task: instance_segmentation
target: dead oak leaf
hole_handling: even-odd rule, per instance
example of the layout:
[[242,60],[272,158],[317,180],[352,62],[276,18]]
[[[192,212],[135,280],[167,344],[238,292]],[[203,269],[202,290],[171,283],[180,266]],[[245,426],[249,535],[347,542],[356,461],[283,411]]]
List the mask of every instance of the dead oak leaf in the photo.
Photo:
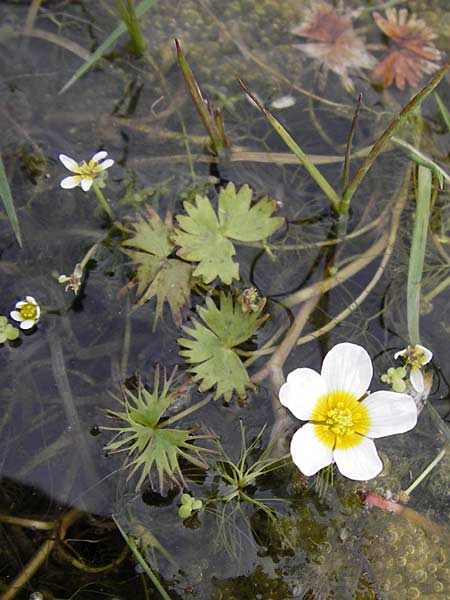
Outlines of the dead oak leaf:
[[413,87],[416,87],[423,76],[431,73],[438,68],[438,62],[441,58],[441,53],[435,46],[432,40],[436,38],[436,35],[423,19],[419,19],[414,13],[409,16],[406,8],[398,11],[394,8],[386,10],[386,19],[380,13],[374,13],[374,19],[377,25],[392,42],[392,46],[386,55],[373,71],[373,77],[387,88],[394,82],[397,87],[403,91],[406,82]]

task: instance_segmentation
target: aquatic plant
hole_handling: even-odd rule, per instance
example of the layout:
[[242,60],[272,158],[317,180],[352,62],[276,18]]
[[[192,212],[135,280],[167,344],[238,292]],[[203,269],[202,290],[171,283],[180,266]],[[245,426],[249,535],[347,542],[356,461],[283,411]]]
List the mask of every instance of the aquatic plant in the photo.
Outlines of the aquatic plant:
[[305,475],[311,475],[334,462],[342,474],[351,479],[366,480],[375,477],[382,469],[383,465],[377,453],[373,439],[407,431],[413,428],[417,421],[417,408],[411,395],[382,391],[367,394],[373,372],[372,362],[365,349],[355,344],[341,343],[333,347],[325,356],[320,374],[309,368],[299,368],[289,374],[279,393],[280,401],[300,420],[311,421],[296,431],[291,441],[291,453],[294,462]]
[[221,188],[219,194],[217,214],[207,196],[196,195],[195,204],[185,201],[183,205],[188,215],[177,215],[178,226],[171,238],[180,247],[176,254],[187,261],[198,262],[193,272],[193,276],[202,277],[205,283],[210,283],[218,276],[224,284],[231,284],[232,280],[239,278],[239,264],[232,259],[236,252],[233,242],[252,242],[264,240],[274,233],[284,222],[283,217],[271,217],[276,208],[275,202],[266,196],[252,205],[252,191],[248,185],[243,185],[237,192],[234,184],[230,182],[225,188]]
[[410,381],[412,386],[418,393],[422,393],[424,390],[424,379],[422,371],[422,368],[430,362],[433,355],[431,351],[423,346],[416,344],[397,352],[394,356],[395,359],[401,358],[406,366],[410,368]]
[[24,300],[18,301],[15,305],[15,310],[11,311],[10,314],[11,318],[20,323],[20,329],[27,330],[33,328],[38,323],[41,312],[40,307],[36,300],[31,296],[26,296]]
[[112,211],[107,201],[95,180],[100,179],[104,171],[112,166],[115,162],[111,159],[102,160],[107,156],[107,151],[100,151],[93,155],[89,162],[83,161],[79,164],[73,159],[63,154],[59,154],[59,159],[68,170],[76,175],[66,177],[60,181],[60,186],[64,189],[71,189],[80,186],[84,192],[89,191],[92,187],[102,207],[109,216],[112,217]]
[[332,70],[340,77],[347,88],[354,89],[349,75],[349,71],[360,73],[362,69],[372,69],[376,63],[376,59],[367,51],[363,40],[357,34],[353,28],[350,16],[346,15],[338,15],[335,8],[325,1],[313,2],[306,13],[304,22],[290,30],[293,34],[313,40],[313,42],[294,46],[316,60],[327,70]]
[[390,7],[386,12],[386,18],[375,11],[374,18],[377,25],[392,42],[392,47],[373,71],[373,77],[377,80],[382,82],[383,86],[387,88],[394,83],[399,89],[404,90],[406,82],[415,88],[423,76],[435,71],[441,58],[441,53],[435,46],[432,40],[438,37],[423,19],[418,19],[414,13],[408,17],[408,11],[405,7],[399,10]]
[[162,314],[164,302],[168,303],[173,318],[177,326],[181,324],[181,311],[183,307],[189,305],[192,282],[192,266],[184,261],[172,256],[176,247],[171,238],[174,229],[171,215],[167,212],[164,223],[153,208],[148,207],[145,214],[139,217],[127,227],[123,227],[124,231],[134,234],[122,242],[123,250],[137,267],[134,279],[137,283],[138,306],[156,296],[157,302],[154,323],[155,327]]
[[[205,438],[205,435],[194,435],[194,429],[185,430],[169,428],[162,418],[179,394],[177,388],[171,389],[176,371],[175,369],[167,380],[165,376],[160,391],[159,368],[155,368],[153,391],[148,391],[139,379],[137,386],[137,395],[128,389],[123,388],[123,398],[119,400],[123,407],[123,411],[108,410],[108,416],[121,422],[116,427],[101,427],[106,430],[115,431],[116,435],[104,448],[109,453],[126,452],[128,456],[125,467],[131,469],[128,479],[140,471],[136,489],[140,489],[146,478],[153,487],[152,470],[156,471],[161,494],[166,480],[186,487],[179,462],[181,458],[205,470],[208,466],[200,454],[211,450],[194,445],[196,440]],[[171,417],[172,423],[175,417]]]
[[189,494],[183,493],[180,499],[181,504],[178,510],[178,514],[180,518],[184,520],[188,518],[195,512],[201,509],[204,503],[200,500],[195,498]]
[[192,318],[192,326],[184,326],[183,330],[191,338],[179,338],[178,342],[183,348],[179,353],[192,365],[189,370],[194,375],[193,380],[200,383],[199,391],[207,391],[216,385],[215,398],[224,396],[225,401],[229,401],[234,391],[241,397],[245,396],[247,388],[253,387],[247,372],[237,352],[237,347],[249,339],[263,323],[268,315],[260,317],[265,302],[260,302],[255,311],[243,311],[240,304],[234,301],[232,296],[221,293],[219,308],[210,297],[206,298],[206,306],[197,306],[197,312],[203,323],[196,319]]
[[3,315],[0,315],[0,344],[6,343],[4,342],[8,341],[12,341],[16,340],[19,336],[19,330],[15,327],[9,323],[7,317]]

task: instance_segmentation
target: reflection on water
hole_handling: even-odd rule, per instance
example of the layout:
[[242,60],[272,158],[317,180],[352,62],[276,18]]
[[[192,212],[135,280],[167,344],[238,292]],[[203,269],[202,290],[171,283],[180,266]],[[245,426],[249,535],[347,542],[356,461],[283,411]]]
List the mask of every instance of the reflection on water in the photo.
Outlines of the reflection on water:
[[[270,380],[261,374],[267,362],[298,310],[325,277],[330,282],[283,366],[285,374],[299,366],[318,368],[326,351],[338,342],[350,340],[367,348],[375,363],[374,390],[384,388],[379,379],[408,340],[405,299],[416,182],[407,151],[392,146],[379,157],[352,201],[346,242],[335,245],[336,221],[325,196],[235,81],[239,75],[296,139],[340,194],[343,175],[343,160],[358,93],[364,98],[354,140],[351,174],[390,120],[435,69],[449,51],[450,17],[445,2],[408,2],[424,24],[405,13],[374,11],[371,3],[347,2],[345,8],[287,0],[191,1],[155,4],[140,21],[156,69],[129,54],[123,37],[97,66],[60,96],[59,92],[85,58],[117,25],[112,3],[68,2],[42,2],[33,24],[29,2],[1,3],[0,40],[2,154],[20,222],[24,247],[19,249],[2,208],[0,226],[0,313],[7,315],[17,300],[32,294],[43,309],[38,327],[15,342],[0,344],[2,515],[37,519],[51,525],[39,531],[2,521],[0,591],[23,569],[67,507],[79,509],[61,549],[41,565],[20,598],[41,590],[45,598],[92,597],[149,597],[151,585],[136,570],[109,515],[139,539],[171,598],[275,599],[288,598],[446,598],[448,586],[448,458],[444,458],[412,495],[410,505],[420,519],[364,509],[354,491],[362,486],[337,476],[322,498],[292,466],[264,475],[244,489],[250,500],[212,501],[233,491],[218,469],[194,473],[181,464],[190,493],[207,507],[183,522],[178,516],[180,490],[137,493],[122,471],[122,455],[105,455],[104,447],[110,440],[106,410],[117,410],[121,383],[133,384],[136,372],[151,386],[155,365],[185,370],[177,339],[183,334],[166,304],[155,327],[156,299],[137,307],[133,266],[120,245],[136,216],[149,206],[160,216],[185,214],[184,202],[205,194],[216,208],[219,186],[249,184],[257,201],[267,195],[275,201],[275,216],[286,220],[269,240],[236,244],[240,278],[230,285],[236,292],[255,287],[266,302],[267,322],[240,348],[246,353],[269,346],[269,353],[249,360],[249,376],[257,374],[258,386],[244,401],[210,402],[176,424],[187,429],[201,425],[220,438],[222,450],[231,461],[239,461],[242,419],[248,444],[268,425],[249,462],[257,461],[267,444],[276,419],[280,453],[285,452],[295,423],[279,415]],[[422,290],[421,332],[424,344],[433,350],[431,401],[445,420],[448,409],[448,367],[445,359],[449,322],[446,282],[448,277],[449,201],[447,185],[434,191]],[[445,422],[430,415],[426,406],[414,431],[378,441],[386,469],[368,487],[378,494],[398,497],[449,442]],[[177,65],[173,39],[178,38],[204,93],[223,114],[232,151],[228,159],[214,160],[206,149],[207,138]],[[112,227],[91,192],[60,189],[59,182],[66,174],[57,157],[61,153],[81,159],[104,147],[115,161],[102,188],[115,213]],[[421,150],[448,172],[449,133],[439,103],[449,106],[448,78],[422,107],[422,125],[411,119],[397,135],[412,144],[421,129]],[[198,280],[191,291],[190,306],[180,301],[182,323],[191,328],[196,306],[218,293]],[[190,382],[170,408],[169,419],[206,398]],[[84,279],[77,297],[58,283],[58,275],[72,273],[84,257]],[[393,235],[393,255],[383,266],[387,235]],[[397,225],[393,208],[406,201]],[[275,519],[253,502],[277,511]],[[26,18],[32,36],[21,35]],[[352,306],[369,285],[370,293]],[[162,258],[175,259],[174,247]],[[351,306],[343,319],[327,327]],[[361,268],[346,271],[360,259]]]

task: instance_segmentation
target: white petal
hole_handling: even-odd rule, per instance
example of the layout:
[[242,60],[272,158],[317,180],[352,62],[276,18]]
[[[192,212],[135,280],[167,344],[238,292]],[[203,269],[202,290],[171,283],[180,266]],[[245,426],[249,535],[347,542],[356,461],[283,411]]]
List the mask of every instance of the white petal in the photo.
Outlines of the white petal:
[[332,449],[323,444],[317,436],[315,432],[315,426],[312,424],[307,424],[296,431],[291,441],[290,449],[293,461],[303,474],[309,476],[314,474],[322,468],[328,466],[332,461]]
[[81,184],[80,183],[81,179],[80,176],[70,176],[61,180],[60,185],[63,189],[71,189],[76,187]]
[[78,172],[75,170],[79,168],[79,164],[73,159],[63,154],[60,154],[59,157],[60,160],[67,169],[73,172]]
[[370,418],[370,426],[369,430],[365,435],[370,438],[377,438],[405,432],[413,428],[417,422],[417,410],[416,405],[412,397],[406,394],[399,393],[388,391],[378,391],[368,396],[361,404],[367,408]]
[[36,320],[28,319],[29,320],[25,320],[20,323],[20,328],[24,330],[26,330],[30,329],[36,324]]
[[36,313],[35,320],[38,321],[40,317],[41,311],[39,306],[37,304],[36,306]]
[[81,180],[81,184],[82,190],[86,192],[89,191],[93,183],[93,179],[87,178]]
[[424,355],[424,359],[422,363],[422,365],[428,364],[431,360],[433,356],[433,354],[430,350],[425,347],[421,345],[417,344],[417,347],[422,351]]
[[24,321],[24,319],[19,311],[11,311],[10,314],[11,318],[12,318],[17,321],[20,322]]
[[105,151],[98,151],[91,159],[91,161],[98,162],[107,156],[108,153]]
[[108,159],[99,164],[101,171],[105,170],[109,168],[114,164],[114,160],[110,159]]
[[399,351],[394,354],[394,359],[397,359],[402,356],[407,352],[407,349],[402,349],[404,350]]
[[21,308],[27,304],[27,302],[22,300],[23,301],[19,301],[15,304],[15,308],[21,309],[19,308]]
[[374,442],[370,439],[361,436],[361,443],[350,448],[344,449],[336,449],[333,453],[333,457],[341,474],[342,474],[350,479],[362,481],[371,479],[380,473],[383,467],[382,462],[379,457]]
[[296,418],[303,420],[309,420],[318,399],[327,393],[326,383],[319,373],[309,368],[300,368],[289,373],[286,383],[281,386],[279,394],[280,402],[290,410]]
[[30,296],[26,296],[26,301],[29,303],[34,304],[32,305],[37,306],[37,303],[35,299],[33,298],[35,297]]
[[324,359],[321,372],[322,376],[325,380],[329,391],[338,390],[343,390],[354,394],[356,398],[360,398],[367,391],[371,381],[373,373],[372,363],[369,355],[363,347],[352,343],[341,343],[333,347],[327,354]]
[[412,367],[410,373],[410,381],[415,390],[419,393],[422,393],[424,390],[424,384],[423,375],[420,368],[414,367],[416,368]]

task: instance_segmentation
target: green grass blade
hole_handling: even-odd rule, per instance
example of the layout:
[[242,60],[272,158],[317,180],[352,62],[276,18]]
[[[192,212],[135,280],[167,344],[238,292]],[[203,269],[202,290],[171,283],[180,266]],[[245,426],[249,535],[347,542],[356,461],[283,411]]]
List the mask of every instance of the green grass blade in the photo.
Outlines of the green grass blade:
[[435,92],[434,96],[440,110],[443,119],[448,130],[449,132],[450,130],[450,113],[444,104],[439,95]]
[[348,185],[343,195],[340,212],[344,214],[348,213],[350,202],[357,189],[365,176],[379,155],[384,149],[399,127],[419,108],[422,103],[434,90],[447,73],[450,68],[450,62],[447,62],[436,74],[425,87],[414,96],[411,100],[391,122],[376,142]]
[[311,160],[301,149],[289,133],[281,124],[261,103],[250,90],[243,81],[238,78],[239,83],[246,93],[258,107],[278,134],[308,172],[329,199],[334,210],[338,212],[341,201],[338,195]]
[[122,536],[126,542],[135,557],[158,591],[163,599],[164,600],[172,600],[168,594],[164,589],[154,573],[139,551],[136,544],[135,540],[127,535],[120,525],[120,524],[113,514],[113,519]]
[[413,345],[420,343],[419,325],[420,313],[421,286],[430,212],[432,181],[432,174],[431,170],[424,166],[420,165],[418,169],[418,185],[416,207],[416,219],[415,219],[409,264],[407,287],[407,323],[410,342]]
[[3,202],[7,215],[20,247],[22,247],[22,241],[19,224],[13,201],[2,158],[0,157],[0,196]]
[[[120,23],[119,25],[104,41],[90,57],[74,74],[59,92],[60,95],[65,92],[93,66],[107,51],[116,40],[128,30],[124,23]],[[136,18],[140,17],[155,4],[157,0],[143,0],[136,9]]]

